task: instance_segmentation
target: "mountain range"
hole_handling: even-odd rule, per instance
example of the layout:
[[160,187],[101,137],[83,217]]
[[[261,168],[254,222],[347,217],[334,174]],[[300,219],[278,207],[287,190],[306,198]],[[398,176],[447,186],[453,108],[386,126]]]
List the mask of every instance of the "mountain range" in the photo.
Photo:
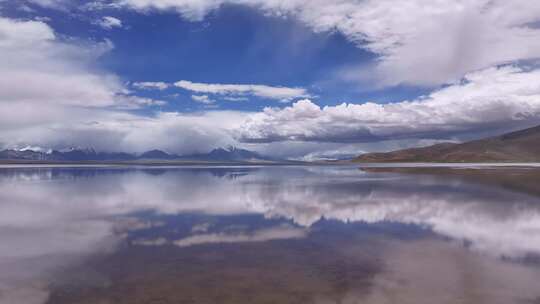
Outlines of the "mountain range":
[[442,143],[426,147],[406,149],[383,153],[367,153],[359,156],[352,161],[357,162],[371,163],[382,162],[540,162],[540,126],[534,127],[489,138],[476,140],[458,144],[454,143]]
[[[425,147],[413,148],[381,153],[366,153],[354,158],[352,162],[369,163],[400,162],[540,162],[540,126],[530,128],[498,136],[461,143],[443,143]],[[207,153],[201,153],[185,155],[171,154],[164,151],[155,149],[139,154],[135,154],[123,152],[98,152],[91,148],[73,148],[65,150],[55,150],[46,152],[29,149],[20,150],[8,149],[0,151],[0,160],[19,161],[65,162],[98,161],[110,162],[117,161],[186,161],[219,162],[273,161],[277,160],[252,151],[231,146],[226,148],[216,148]]]
[[59,151],[55,150],[48,152],[37,151],[29,149],[21,150],[9,149],[0,151],[0,160],[50,161],[66,161],[70,162],[89,161],[135,161],[139,160],[144,161],[172,161],[176,160],[181,161],[268,161],[273,159],[259,154],[259,153],[230,146],[232,147],[214,149],[207,153],[184,155],[171,154],[160,150],[152,150],[139,154],[134,154],[123,152],[98,152],[91,148],[75,148]]

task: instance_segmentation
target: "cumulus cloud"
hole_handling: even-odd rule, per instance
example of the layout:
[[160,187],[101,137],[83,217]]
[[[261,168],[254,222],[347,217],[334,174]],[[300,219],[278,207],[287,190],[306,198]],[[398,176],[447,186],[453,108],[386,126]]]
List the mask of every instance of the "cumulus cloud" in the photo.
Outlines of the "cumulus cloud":
[[177,87],[190,91],[198,93],[205,93],[221,95],[228,97],[238,98],[247,95],[263,98],[279,100],[285,102],[289,102],[295,98],[310,97],[306,89],[302,88],[279,87],[263,85],[245,84],[222,84],[200,83],[191,82],[191,81],[182,80],[173,84]]
[[215,103],[215,100],[211,99],[208,95],[192,95],[191,97],[194,101],[205,104],[211,104]]
[[[317,143],[355,143],[422,138],[434,139],[474,132],[526,126],[539,120],[539,70],[517,65],[500,65],[467,73],[463,79],[422,98],[390,104],[366,103],[319,107],[310,100],[303,100],[283,109],[269,109],[249,115],[236,112],[223,112],[208,114],[152,113],[148,118],[125,111],[130,109],[163,105],[164,101],[134,96],[119,77],[96,67],[95,60],[113,48],[112,42],[106,40],[98,43],[62,39],[44,22],[0,18],[0,80],[0,147],[35,145],[50,147],[65,145],[93,146],[105,150],[163,148],[172,152],[203,151],[217,145],[234,143],[235,139],[255,143],[267,142],[287,143],[274,149],[282,155],[291,150],[292,142],[311,142],[303,152],[310,158],[343,153],[344,149],[334,145],[325,146],[326,153],[311,153],[323,147]],[[450,3],[428,2],[418,10],[419,0],[404,3],[387,0],[357,2],[341,0],[331,4],[317,0],[308,5],[303,1],[217,1],[207,5],[202,1],[123,0],[115,2],[115,7],[130,7],[138,10],[155,9],[174,9],[191,20],[201,18],[224,3],[234,3],[256,7],[270,14],[295,17],[318,31],[338,30],[355,43],[380,55],[375,68],[391,83],[407,82],[421,84],[427,80],[439,83],[458,78],[466,71],[503,62],[533,58],[537,48],[537,28],[534,24],[539,11],[536,5],[517,0],[512,2],[491,1],[489,6],[482,0]],[[309,92],[303,88],[245,84],[223,84],[199,83],[183,80],[174,84],[163,82],[137,82],[132,84],[133,89],[151,89],[164,90],[174,86],[191,92],[194,100],[205,103],[218,99],[240,101],[252,96],[290,102],[296,98],[310,98]],[[470,45],[462,40],[466,35],[452,32],[459,25],[470,29]],[[497,15],[500,21],[491,26],[505,34],[492,33],[491,27],[475,24],[489,21]],[[209,115],[219,115],[217,126],[208,124],[204,119],[213,119]],[[199,136],[199,140],[187,140],[179,133]],[[451,32],[436,35],[430,32],[442,28]],[[57,6],[67,1],[41,1],[44,6],[54,2]],[[157,136],[139,128],[149,127]],[[419,42],[431,41],[431,47]],[[389,18],[396,14],[408,16]],[[454,36],[453,44],[447,41]],[[411,10],[409,15],[400,13]],[[414,72],[407,70],[414,65]]]
[[[140,116],[124,112],[86,109],[82,110],[68,110],[60,108],[44,108],[44,116],[40,116],[31,109],[24,109],[13,118],[8,121],[1,121],[3,148],[24,147],[31,143],[38,146],[57,149],[73,146],[91,147],[101,151],[116,151],[139,152],[155,149],[159,149],[176,153],[185,154],[197,152],[206,152],[216,147],[234,144],[230,129],[238,127],[245,118],[245,114],[240,112],[217,111],[213,112],[187,114],[171,112],[160,112],[150,117]],[[9,108],[0,108],[0,118],[9,115]]]
[[[498,0],[469,0],[447,1],[415,0],[410,1],[390,0],[368,0],[364,1],[346,0],[333,1],[319,0],[209,0],[197,1],[175,0],[116,0],[116,5],[141,11],[156,10],[175,10],[185,18],[195,21],[202,20],[205,15],[225,4],[235,4],[251,6],[272,15],[289,16],[296,18],[317,32],[338,31],[358,46],[380,56],[371,72],[382,85],[393,85],[401,83],[420,85],[431,85],[449,82],[460,78],[468,72],[508,62],[538,58],[540,53],[540,29],[534,24],[540,20],[540,3],[523,0],[510,1]],[[364,68],[348,70],[347,77],[364,77]]]
[[[52,28],[42,21],[21,21],[0,17],[0,57],[4,60],[0,61],[0,107],[9,104],[13,107],[18,103],[20,107],[31,106],[41,107],[49,106],[106,107],[126,103],[126,97],[130,94],[124,87],[120,79],[116,75],[95,69],[92,65],[96,59],[113,48],[113,43],[107,40],[97,43],[84,42],[74,43],[67,43],[58,38]],[[136,97],[132,97],[130,101],[136,101]]]
[[116,75],[97,69],[95,63],[96,59],[113,47],[111,42],[92,43],[81,41],[64,42],[46,23],[39,21],[22,21],[0,17],[0,104],[0,147],[4,148],[29,145],[50,148],[64,148],[68,146],[91,146],[99,150],[112,151],[124,150],[134,152],[157,148],[178,152],[204,152],[220,145],[231,144],[233,140],[225,130],[243,120],[243,114],[233,112],[182,114],[173,112],[167,113],[159,112],[142,116],[126,110],[164,105],[164,101],[134,96]]
[[366,103],[319,107],[309,100],[301,100],[288,107],[281,109],[267,108],[262,112],[253,114],[238,131],[238,137],[244,142],[266,142],[290,140],[301,141],[352,142],[365,142],[404,138],[436,138],[468,132],[478,132],[483,130],[530,124],[540,119],[540,70],[526,70],[512,65],[498,68],[491,68],[468,74],[463,81],[436,91],[425,97],[414,100],[387,104]]
[[115,28],[121,28],[123,25],[122,21],[120,19],[110,16],[105,16],[96,22],[96,24],[105,29],[109,30]]

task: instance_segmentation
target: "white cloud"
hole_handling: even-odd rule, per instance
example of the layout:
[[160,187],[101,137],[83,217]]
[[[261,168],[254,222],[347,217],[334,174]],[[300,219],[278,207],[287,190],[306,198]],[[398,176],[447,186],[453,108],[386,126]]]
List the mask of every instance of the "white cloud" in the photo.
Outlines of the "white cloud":
[[491,68],[466,75],[464,81],[433,92],[429,96],[415,100],[386,104],[378,104],[369,102],[361,104],[345,104],[320,108],[309,100],[301,100],[283,109],[266,108],[264,112],[253,114],[238,131],[238,136],[241,140],[249,142],[266,142],[290,140],[304,141],[353,142],[365,142],[404,138],[437,138],[467,132],[477,132],[483,130],[531,124],[540,120],[540,70],[525,70],[511,65],[498,68]]
[[256,96],[261,98],[274,99],[289,103],[293,98],[310,97],[306,89],[302,88],[279,87],[263,85],[245,84],[222,84],[200,83],[195,83],[190,81],[182,80],[173,84],[177,87],[190,91],[198,93],[205,93],[221,95],[235,98],[247,95]]
[[132,84],[133,86],[134,87],[138,89],[153,89],[164,90],[168,88],[169,86],[170,85],[164,82],[136,82]]
[[[118,76],[96,68],[95,59],[114,48],[110,40],[97,43],[62,39],[44,22],[0,18],[0,92],[0,146],[24,145],[38,145],[46,147],[66,145],[94,146],[98,149],[140,149],[164,147],[176,152],[210,149],[214,145],[235,143],[229,132],[235,128],[239,139],[250,142],[285,141],[275,150],[281,155],[287,155],[293,141],[313,141],[311,145],[303,145],[302,153],[308,154],[323,147],[315,141],[354,143],[407,138],[439,138],[463,132],[521,126],[538,120],[540,71],[511,66],[493,67],[466,74],[466,81],[454,84],[434,92],[425,98],[383,105],[373,103],[349,104],[321,108],[309,101],[302,101],[282,110],[270,109],[254,114],[243,124],[246,113],[218,112],[221,122],[216,128],[203,120],[210,114],[187,115],[175,113],[159,113],[151,117],[143,117],[119,111],[132,108],[163,105],[163,101],[134,97]],[[440,34],[445,52],[439,49],[439,45],[425,46],[419,42],[435,39],[421,31],[426,25],[404,26],[406,17],[387,18],[386,14],[374,14],[368,23],[363,16],[393,2],[389,0],[356,2],[342,0],[329,4],[315,1],[311,7],[304,1],[294,0],[289,2],[273,1],[236,2],[258,7],[268,13],[294,16],[318,31],[339,30],[352,41],[381,55],[376,65],[379,72],[390,62],[395,69],[384,75],[398,78],[385,80],[394,83],[402,81],[423,82],[418,77],[440,82],[444,79],[453,79],[465,71],[494,63],[532,58],[540,39],[535,39],[538,30],[533,25],[539,10],[536,4],[525,6],[523,1],[502,2],[494,1],[486,8],[483,1],[462,3],[430,2],[429,10],[412,11],[421,1],[395,2],[396,7],[415,14],[423,14],[433,30],[440,29],[439,18],[431,18],[431,14],[441,14],[441,20],[449,19],[443,28],[453,30],[464,19],[474,22],[497,15],[500,20],[493,28],[505,27],[502,36],[485,32],[490,42],[484,42],[484,35],[476,32],[491,29],[471,24],[471,45],[462,41],[463,35]],[[195,83],[186,80],[177,82],[176,86],[193,92],[195,96],[207,96],[209,100],[244,100],[252,96],[285,101],[310,97],[306,89],[260,85]],[[189,16],[204,16],[207,12],[220,6],[220,0],[211,5],[185,1],[181,5],[186,11],[199,12]],[[163,82],[139,82],[133,84],[133,88],[162,90],[174,85]],[[158,10],[176,8],[181,1],[169,0],[155,6]],[[332,154],[350,151],[332,145],[325,145],[323,149]],[[176,136],[184,131],[200,139],[190,141]],[[138,9],[149,8],[154,1],[139,0]],[[158,137],[139,129],[144,125],[151,125]],[[399,69],[413,63],[415,72]],[[42,1],[44,5],[59,4],[64,1]],[[477,18],[457,18],[466,12]],[[125,0],[122,5],[130,7],[135,0]],[[326,156],[327,152],[307,155],[311,157]],[[455,37],[455,45],[447,42],[448,37]],[[366,11],[358,12],[357,6],[366,6]],[[440,57],[430,55],[434,49],[440,53]],[[441,66],[460,71],[450,73]],[[388,9],[388,16],[395,14],[394,9]],[[447,58],[459,59],[457,64]],[[423,69],[432,65],[432,71]]]
[[219,8],[225,1],[221,0],[120,0],[115,2],[121,6],[129,7],[133,9],[142,11],[151,10],[175,10],[177,11],[190,20],[195,21],[201,21],[209,11]]
[[109,30],[115,28],[121,28],[123,25],[122,21],[120,19],[110,16],[106,16],[96,22],[96,24],[105,29]]
[[168,103],[165,101],[148,98],[146,98],[130,95],[121,94],[117,94],[115,98],[117,103],[116,107],[119,109],[137,109],[145,107],[158,106],[162,106]]
[[449,82],[459,79],[466,73],[500,64],[536,58],[540,57],[540,29],[533,25],[540,20],[540,2],[525,0],[506,1],[502,0],[463,0],[451,1],[413,0],[409,1],[393,0],[367,0],[363,1],[349,0],[328,1],[324,0],[203,0],[199,1],[185,0],[116,0],[117,5],[141,11],[152,10],[175,10],[188,19],[196,21],[203,19],[205,15],[225,4],[238,4],[258,8],[271,15],[295,17],[317,32],[339,31],[355,44],[378,55],[378,59],[373,70],[360,69],[354,68],[347,73],[348,77],[365,78],[367,74],[376,78],[382,85],[392,85],[403,83],[418,85],[432,85]]
[[214,104],[215,102],[216,101],[208,97],[208,95],[192,95],[191,97],[194,101],[205,104]]
[[[46,23],[39,21],[19,21],[12,19],[0,17],[0,78],[0,106],[9,105],[14,108],[57,106],[92,107],[113,107],[117,105],[125,105],[129,93],[124,87],[120,79],[116,76],[93,67],[95,59],[109,51],[115,46],[108,40],[99,43],[81,42],[67,43],[58,38],[53,30]],[[131,96],[130,100],[134,101],[138,99]]]
[[151,117],[147,117],[116,111],[92,109],[67,109],[59,107],[43,107],[19,108],[17,113],[13,113],[12,108],[0,106],[0,116],[8,119],[0,121],[0,127],[2,131],[0,147],[22,147],[30,144],[48,148],[60,149],[71,146],[93,147],[100,151],[116,151],[141,152],[153,149],[159,149],[175,153],[186,154],[197,152],[207,152],[216,147],[231,145],[237,142],[232,138],[230,129],[238,127],[245,118],[245,114],[240,112],[218,111],[186,114],[169,112],[160,112]]
[[357,147],[350,148],[344,147],[339,147],[338,149],[328,150],[321,149],[314,152],[310,152],[296,159],[303,161],[312,161],[333,160],[337,160],[352,159],[363,153],[362,150]]
[[193,92],[202,94],[204,95],[192,95],[192,99],[199,102],[208,103],[214,102],[211,97],[205,94],[212,94],[217,95],[224,100],[233,101],[246,101],[250,99],[246,96],[254,96],[262,98],[273,99],[285,102],[289,102],[295,98],[306,98],[311,96],[306,89],[302,88],[292,87],[274,86],[251,84],[224,84],[202,83],[197,83],[185,80],[181,80],[173,84],[163,82],[136,82],[131,85],[138,89],[152,89],[165,90],[173,85],[179,88]]
[[247,101],[250,99],[246,97],[223,97],[224,100],[231,101]]
[[59,9],[64,9],[66,6],[70,4],[69,0],[28,0],[28,2],[33,3],[33,4],[48,8]]
[[160,237],[161,238],[151,239],[141,239],[132,241],[131,244],[135,245],[144,246],[159,246],[166,245],[168,242],[166,238]]
[[37,21],[20,21],[0,17],[0,104],[0,147],[40,146],[47,148],[64,148],[68,146],[94,147],[99,150],[135,152],[158,148],[174,152],[205,152],[215,147],[235,143],[227,130],[244,120],[244,114],[232,112],[180,114],[158,112],[149,116],[142,116],[125,111],[130,109],[164,105],[163,101],[133,96],[118,77],[94,67],[97,58],[112,48],[112,44],[107,41],[95,44],[84,42],[66,42],[61,40],[46,23]]

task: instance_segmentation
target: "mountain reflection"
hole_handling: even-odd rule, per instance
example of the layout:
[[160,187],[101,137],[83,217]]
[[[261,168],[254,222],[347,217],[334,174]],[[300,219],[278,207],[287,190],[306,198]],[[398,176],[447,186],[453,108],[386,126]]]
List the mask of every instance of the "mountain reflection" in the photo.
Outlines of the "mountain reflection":
[[[183,247],[222,243],[261,242],[272,240],[306,238],[321,219],[368,225],[391,223],[409,225],[464,244],[472,251],[491,256],[517,258],[540,254],[540,199],[490,187],[424,176],[407,176],[394,174],[366,173],[351,167],[254,167],[250,168],[173,168],[163,169],[81,168],[0,169],[0,268],[0,303],[24,300],[28,303],[42,303],[47,296],[45,289],[39,282],[50,280],[59,267],[67,267],[88,256],[110,252],[127,239],[136,246],[156,246],[165,245]],[[174,217],[183,214],[203,215],[205,220],[188,222],[177,220],[176,232],[163,236],[161,228],[172,224],[158,221],[160,217]],[[238,215],[258,215],[262,217],[240,225],[237,221],[218,225],[214,217],[229,217]],[[155,233],[137,234],[132,232],[152,228]],[[401,262],[408,255],[395,257]]]

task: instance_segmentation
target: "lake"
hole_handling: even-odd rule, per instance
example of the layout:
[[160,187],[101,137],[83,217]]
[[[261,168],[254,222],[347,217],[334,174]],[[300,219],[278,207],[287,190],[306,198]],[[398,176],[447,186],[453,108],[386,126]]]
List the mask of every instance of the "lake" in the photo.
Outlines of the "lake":
[[[480,183],[456,177],[388,172],[368,172],[353,166],[91,167],[6,167],[0,168],[0,303],[82,303],[319,303],[540,303],[540,197],[510,190],[499,184]],[[505,174],[505,168],[498,168],[492,174]]]

